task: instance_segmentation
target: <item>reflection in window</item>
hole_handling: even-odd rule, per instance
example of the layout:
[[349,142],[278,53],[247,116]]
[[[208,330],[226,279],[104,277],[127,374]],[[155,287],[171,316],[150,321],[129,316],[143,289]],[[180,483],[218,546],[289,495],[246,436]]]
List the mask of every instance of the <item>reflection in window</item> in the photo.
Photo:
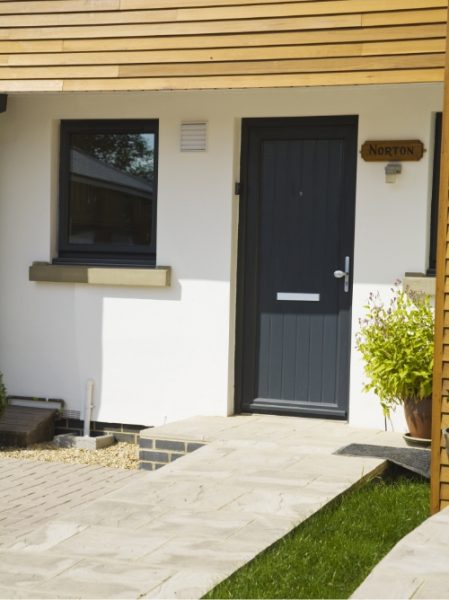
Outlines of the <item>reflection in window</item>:
[[75,256],[81,252],[86,253],[96,252],[99,257],[125,256],[129,254],[154,255],[155,247],[156,162],[157,126],[156,122],[98,121],[67,121],[62,123],[61,132],[61,209],[60,256]]
[[154,134],[74,134],[72,138],[70,162],[70,201],[69,242],[77,244],[112,244],[141,245],[150,244],[152,227],[151,214],[154,159]]

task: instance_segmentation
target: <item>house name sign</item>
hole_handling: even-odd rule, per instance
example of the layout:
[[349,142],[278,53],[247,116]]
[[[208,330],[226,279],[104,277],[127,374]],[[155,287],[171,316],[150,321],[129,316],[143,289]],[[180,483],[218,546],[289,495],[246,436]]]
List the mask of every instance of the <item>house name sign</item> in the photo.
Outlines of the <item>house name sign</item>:
[[419,161],[423,157],[424,151],[424,146],[422,142],[418,140],[375,140],[373,141],[366,141],[361,148],[361,156],[365,161],[376,162],[405,161]]

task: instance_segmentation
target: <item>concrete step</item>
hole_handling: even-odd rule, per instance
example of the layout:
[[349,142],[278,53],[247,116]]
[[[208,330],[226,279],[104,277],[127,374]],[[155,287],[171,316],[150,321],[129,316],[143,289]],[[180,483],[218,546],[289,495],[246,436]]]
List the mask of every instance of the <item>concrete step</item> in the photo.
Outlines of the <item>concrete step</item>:
[[54,423],[57,410],[53,409],[15,406],[7,406],[0,418],[0,446],[16,446],[25,447],[32,444],[53,439],[54,433]]

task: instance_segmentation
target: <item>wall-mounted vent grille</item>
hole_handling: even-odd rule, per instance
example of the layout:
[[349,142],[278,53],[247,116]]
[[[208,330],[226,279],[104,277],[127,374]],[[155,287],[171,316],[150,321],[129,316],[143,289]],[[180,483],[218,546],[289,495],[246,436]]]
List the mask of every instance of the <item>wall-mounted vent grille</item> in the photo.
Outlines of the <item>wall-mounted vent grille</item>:
[[80,411],[78,410],[64,410],[61,417],[71,419],[75,419],[79,420],[80,418]]
[[207,150],[207,122],[203,121],[197,121],[193,122],[181,122],[181,131],[180,148],[181,152],[203,152]]

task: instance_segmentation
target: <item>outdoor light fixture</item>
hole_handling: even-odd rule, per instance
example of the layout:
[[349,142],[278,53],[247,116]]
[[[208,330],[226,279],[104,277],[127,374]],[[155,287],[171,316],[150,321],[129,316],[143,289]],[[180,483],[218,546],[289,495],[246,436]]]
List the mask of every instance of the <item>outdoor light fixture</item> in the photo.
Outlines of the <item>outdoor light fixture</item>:
[[385,167],[385,179],[386,183],[395,183],[396,181],[396,176],[402,172],[402,164],[398,163],[388,163]]

